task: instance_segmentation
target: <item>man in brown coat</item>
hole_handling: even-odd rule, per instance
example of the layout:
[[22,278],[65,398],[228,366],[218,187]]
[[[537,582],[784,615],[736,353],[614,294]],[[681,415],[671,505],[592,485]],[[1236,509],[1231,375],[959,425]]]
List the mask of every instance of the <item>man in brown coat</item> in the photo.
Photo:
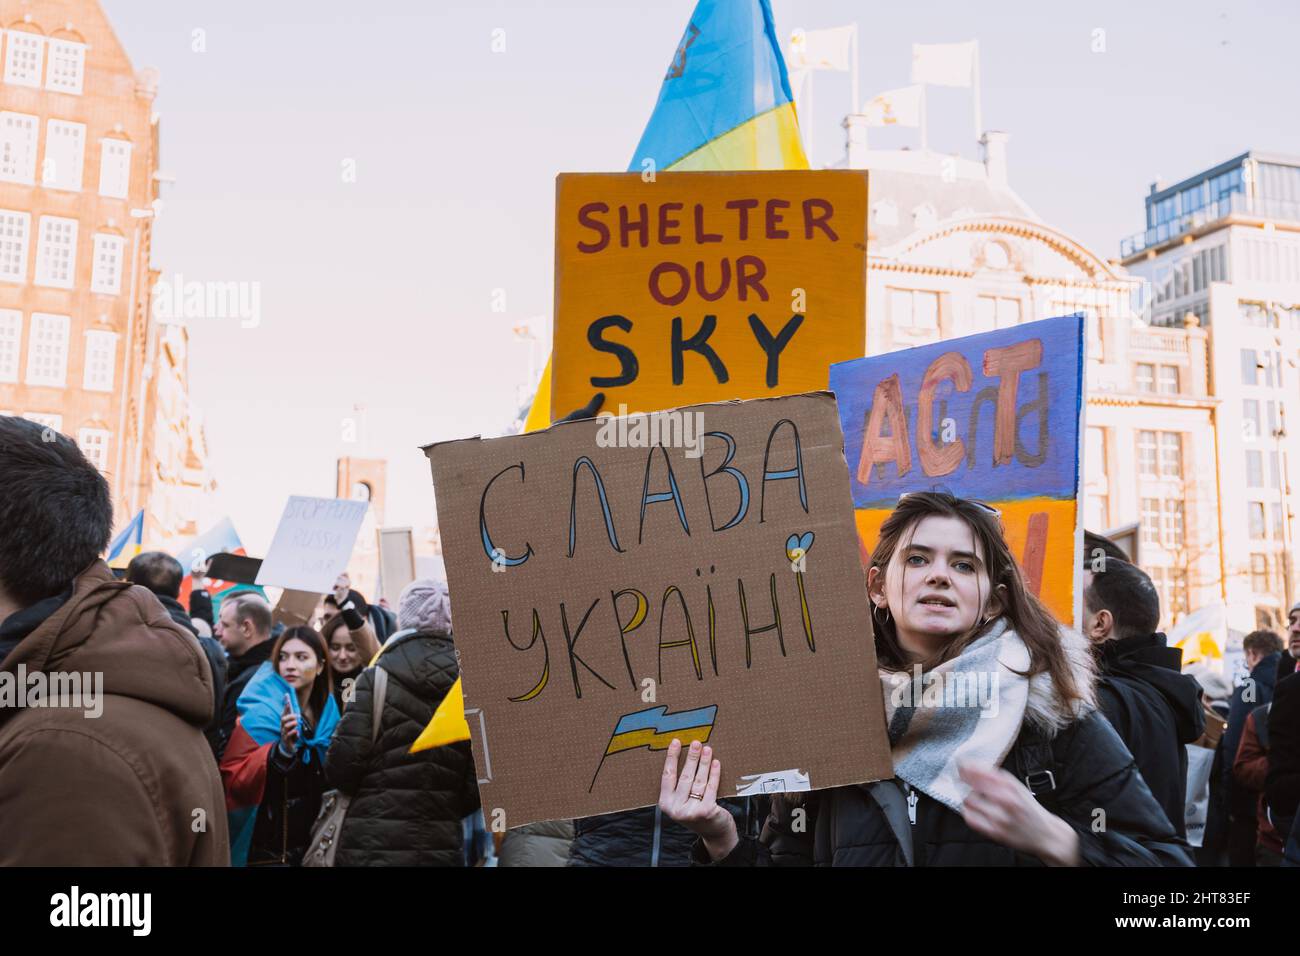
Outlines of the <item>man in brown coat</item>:
[[212,670],[196,639],[177,626],[149,591],[115,579],[100,557],[111,535],[112,509],[107,484],[70,439],[21,419],[0,416],[0,721],[0,866],[229,865],[229,840],[220,775],[202,731],[213,714]]

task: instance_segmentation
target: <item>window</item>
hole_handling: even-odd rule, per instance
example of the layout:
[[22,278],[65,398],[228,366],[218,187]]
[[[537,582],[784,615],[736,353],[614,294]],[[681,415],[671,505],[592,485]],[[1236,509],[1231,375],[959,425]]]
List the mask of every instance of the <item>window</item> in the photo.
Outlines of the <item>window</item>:
[[1160,365],[1158,369],[1158,382],[1157,391],[1161,394],[1178,394],[1180,390],[1180,379],[1178,366]]
[[1273,539],[1279,541],[1284,540],[1284,535],[1285,529],[1283,507],[1282,503],[1271,503],[1271,510]]
[[1106,529],[1110,526],[1109,515],[1109,506],[1108,495],[1087,495],[1085,502],[1086,515],[1085,513],[1086,527]]
[[83,91],[84,72],[86,45],[72,41],[51,38],[48,42],[49,48],[49,59],[46,89],[80,95]]
[[117,295],[120,291],[124,241],[123,237],[107,234],[96,234],[94,238],[94,251],[91,284],[92,291],[105,294]]
[[1279,488],[1281,483],[1280,466],[1280,461],[1278,452],[1274,451],[1269,453],[1269,463],[1270,487],[1275,488]]
[[1155,391],[1155,368],[1154,364],[1140,363],[1136,365],[1136,378],[1137,390],[1142,393],[1151,393]]
[[45,159],[42,168],[42,184],[50,188],[74,191],[81,191],[84,161],[85,128],[84,124],[55,120],[50,120],[47,125]]
[[1157,448],[1156,433],[1152,431],[1140,431],[1138,438],[1139,473],[1144,476],[1154,476],[1158,474],[1157,463]]
[[1263,470],[1263,453],[1256,450],[1248,450],[1246,454],[1246,464],[1247,486],[1251,488],[1260,488],[1264,487]]
[[70,317],[63,315],[54,315],[42,313],[32,313],[26,384],[33,385],[65,386],[66,376]]
[[8,111],[0,112],[0,180],[30,185],[35,184],[35,177],[39,120],[37,116]]
[[22,313],[16,310],[2,309],[0,313],[0,382],[17,382],[18,378],[22,323]]
[[4,82],[19,85],[40,88],[44,49],[44,37],[35,34],[10,30],[7,35],[7,53],[4,72]]
[[128,197],[130,176],[130,163],[132,144],[123,140],[113,139],[101,140],[101,157],[99,195],[107,197],[124,199]]
[[36,284],[70,289],[73,285],[78,224],[77,219],[43,216],[40,220],[35,279]]
[[1248,502],[1248,526],[1250,540],[1263,540],[1267,537],[1265,523],[1265,512],[1263,502]]
[[1143,498],[1141,502],[1141,527],[1142,543],[1159,544],[1160,524],[1160,503],[1158,499],[1152,498]]
[[1168,499],[1164,502],[1163,523],[1163,542],[1166,547],[1175,550],[1181,549],[1185,542],[1185,516],[1184,501],[1175,499]]
[[1255,350],[1251,349],[1240,349],[1242,385],[1253,386],[1258,385],[1258,377],[1259,365]]
[[1167,607],[1171,614],[1184,614],[1190,609],[1188,579],[1188,573],[1186,568],[1170,568],[1171,590]]
[[32,412],[30,413],[23,413],[22,417],[43,427],[51,429],[56,432],[62,432],[62,416],[57,414]]
[[1094,470],[1105,478],[1108,470],[1107,465],[1105,431],[1100,427],[1090,426],[1086,428],[1085,462],[1092,466]]
[[98,330],[86,332],[86,347],[83,386],[86,390],[97,391],[111,391],[113,387],[117,338],[116,332]]
[[77,444],[87,460],[102,472],[106,469],[108,458],[107,454],[109,434],[107,430],[95,428],[81,428],[78,434]]
[[1261,436],[1261,425],[1259,404],[1258,400],[1250,399],[1243,399],[1243,420],[1242,425],[1244,441],[1252,441]]
[[1241,317],[1245,324],[1253,327],[1266,328],[1277,328],[1277,317],[1274,312],[1260,303],[1248,302],[1241,302],[1239,306]]
[[901,329],[933,330],[938,328],[938,293],[919,291],[891,289],[891,319],[895,327]]
[[1271,589],[1271,584],[1267,554],[1252,553],[1250,558],[1252,585],[1254,591],[1258,593],[1268,593]]
[[1159,432],[1160,474],[1164,477],[1176,477],[1181,478],[1183,474],[1182,461],[1182,434],[1175,432]]
[[[1022,320],[1022,302],[1018,299],[1014,298],[987,296],[978,296],[976,300],[976,323],[979,330],[988,331],[997,328],[1007,328],[1019,325]],[[996,243],[992,246],[1001,246]]]
[[0,210],[0,280],[22,283],[26,281],[28,238],[30,219],[30,213],[7,210]]

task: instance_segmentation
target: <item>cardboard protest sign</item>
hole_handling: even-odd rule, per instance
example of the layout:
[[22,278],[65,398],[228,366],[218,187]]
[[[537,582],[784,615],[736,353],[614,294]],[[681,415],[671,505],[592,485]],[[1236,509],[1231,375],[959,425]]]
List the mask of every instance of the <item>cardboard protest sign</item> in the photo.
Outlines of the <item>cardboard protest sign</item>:
[[1076,624],[1079,613],[1079,573],[1082,536],[1078,503],[1083,405],[1084,318],[1074,314],[839,364],[831,368],[830,381],[838,400],[859,531],[865,554],[873,550],[881,525],[904,492],[939,489],[984,502],[999,510],[1008,540],[1030,587],[1064,624]]
[[552,421],[586,404],[597,391],[605,392],[604,410],[615,413],[659,410],[694,403],[776,396],[826,388],[828,365],[864,354],[866,309],[867,173],[859,170],[661,173],[648,183],[638,174],[561,174],[557,181]]
[[357,500],[290,496],[268,552],[257,575],[256,583],[322,594],[330,591],[337,576],[345,570],[369,503]]
[[287,627],[301,625],[309,625],[323,596],[321,593],[284,589],[272,612],[273,622],[283,624]]
[[506,827],[654,804],[665,750],[674,736],[715,746],[723,771],[719,796],[844,785],[893,775],[867,603],[834,397],[822,392],[776,399],[706,405],[649,415],[561,424],[543,432],[488,440],[470,439],[429,446],[468,719],[485,811],[505,810]]

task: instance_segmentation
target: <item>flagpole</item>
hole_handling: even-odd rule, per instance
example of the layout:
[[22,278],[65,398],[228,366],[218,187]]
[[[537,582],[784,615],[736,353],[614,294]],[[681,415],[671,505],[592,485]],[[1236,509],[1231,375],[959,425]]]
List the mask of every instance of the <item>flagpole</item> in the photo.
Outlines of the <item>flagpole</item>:
[[978,42],[976,39],[973,43],[973,65],[974,119],[977,144],[982,136],[982,118],[980,88],[979,59]]
[[814,136],[813,115],[813,77],[816,70],[806,70],[807,93],[806,100],[808,108],[807,143],[806,142],[807,157],[810,169],[815,169],[816,167],[813,161]]
[[852,26],[851,43],[851,99],[850,116],[859,113],[861,109],[859,98],[859,27],[856,21]]
[[921,84],[921,148],[922,152],[928,151],[928,112],[927,108],[928,100],[928,94],[926,84]]

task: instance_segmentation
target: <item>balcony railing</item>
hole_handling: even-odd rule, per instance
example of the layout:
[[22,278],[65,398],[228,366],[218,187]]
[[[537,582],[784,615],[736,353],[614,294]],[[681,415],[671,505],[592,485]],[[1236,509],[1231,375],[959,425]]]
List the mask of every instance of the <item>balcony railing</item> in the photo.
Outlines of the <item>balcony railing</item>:
[[1243,193],[1233,193],[1191,212],[1121,240],[1121,257],[1126,258],[1153,246],[1158,245],[1200,227],[1235,214],[1277,220],[1300,222],[1300,202],[1294,201],[1262,198],[1248,199]]

